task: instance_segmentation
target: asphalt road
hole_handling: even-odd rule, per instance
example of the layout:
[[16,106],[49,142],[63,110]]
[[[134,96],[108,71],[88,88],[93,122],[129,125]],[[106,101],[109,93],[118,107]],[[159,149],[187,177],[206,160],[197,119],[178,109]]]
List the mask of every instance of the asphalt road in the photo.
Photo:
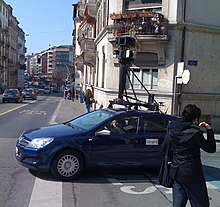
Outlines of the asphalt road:
[[[61,182],[57,181],[48,173],[40,173],[35,171],[31,171],[18,164],[15,159],[14,153],[16,140],[24,130],[40,127],[50,124],[52,120],[61,106],[61,98],[57,98],[48,96],[40,96],[37,101],[26,101],[20,104],[12,103],[4,104],[0,103],[0,193],[0,207],[46,207],[50,206],[57,207],[128,207],[132,207],[136,206],[141,207],[165,207],[172,206],[172,191],[157,184],[157,177],[158,169],[147,168],[143,169],[138,168],[116,169],[91,169],[85,172],[82,177],[75,181],[69,182]],[[210,199],[211,206],[215,207],[219,207],[220,203],[220,148],[218,143],[217,148],[217,152],[213,154],[202,153],[204,167]],[[72,105],[70,107],[78,105],[70,102],[64,102]]]

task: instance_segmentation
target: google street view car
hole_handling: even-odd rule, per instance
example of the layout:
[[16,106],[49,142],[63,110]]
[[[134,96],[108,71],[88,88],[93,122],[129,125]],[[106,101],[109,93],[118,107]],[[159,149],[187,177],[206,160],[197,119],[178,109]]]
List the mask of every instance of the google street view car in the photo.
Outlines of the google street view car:
[[57,179],[66,181],[79,177],[87,167],[102,166],[145,166],[160,165],[161,162],[160,147],[165,137],[168,122],[178,118],[173,116],[164,114],[158,112],[124,108],[118,109],[107,108],[94,111],[80,116],[72,120],[62,124],[58,124],[44,127],[27,131],[22,134],[17,141],[16,148],[16,158],[19,163],[28,168],[43,171],[50,171]]

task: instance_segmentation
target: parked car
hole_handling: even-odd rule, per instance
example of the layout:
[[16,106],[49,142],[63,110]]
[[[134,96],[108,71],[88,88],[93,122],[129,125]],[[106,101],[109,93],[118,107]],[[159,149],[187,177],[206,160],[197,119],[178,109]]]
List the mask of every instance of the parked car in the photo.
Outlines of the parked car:
[[3,103],[8,102],[16,102],[18,103],[21,102],[19,103],[23,102],[23,96],[21,92],[17,89],[6,89],[3,94],[2,99],[2,101]]
[[28,99],[37,100],[37,95],[36,91],[32,88],[27,88],[22,91],[23,97],[24,99]]
[[[80,116],[66,123],[48,126],[24,132],[17,141],[16,148],[16,158],[19,163],[28,168],[40,171],[50,171],[58,180],[71,180],[80,176],[84,169],[88,167],[101,166],[133,166],[160,165],[162,158],[160,154],[160,147],[165,137],[168,121],[178,118],[157,112],[152,112],[137,110],[113,109],[101,109]],[[115,128],[116,124],[120,129]],[[118,122],[118,125],[113,122]]]
[[44,89],[44,94],[50,94],[51,92],[51,90],[49,86],[45,86]]
[[55,93],[59,93],[59,90],[56,86],[52,86],[51,89],[52,92]]

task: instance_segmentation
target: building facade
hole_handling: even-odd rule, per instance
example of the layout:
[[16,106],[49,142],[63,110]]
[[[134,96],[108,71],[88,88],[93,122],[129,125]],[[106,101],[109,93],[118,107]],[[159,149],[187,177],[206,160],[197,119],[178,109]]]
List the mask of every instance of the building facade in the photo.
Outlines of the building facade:
[[7,79],[7,75],[6,71],[8,67],[8,52],[9,48],[8,29],[8,8],[7,4],[3,1],[1,0],[0,3],[0,88],[3,89],[8,85]]
[[13,8],[5,3],[5,2],[1,0],[0,3],[0,84],[2,89],[9,87],[23,87],[24,85],[25,58],[25,54],[26,50],[25,45],[25,35],[23,31],[19,26],[19,23],[15,16],[13,16]]
[[45,83],[48,85],[52,85],[60,87],[62,85],[64,85],[67,78],[67,76],[73,76],[73,46],[71,45],[62,45],[58,46],[55,46],[47,49],[35,54],[30,55],[26,57],[26,61],[27,75],[36,80],[41,80],[39,81]]
[[[98,105],[108,106],[108,101],[117,98],[119,86],[119,67],[118,60],[113,58],[116,37],[123,35],[128,35],[136,38],[136,57],[132,63],[131,67],[135,74],[143,84],[139,83],[132,74],[131,80],[137,94],[143,101],[148,101],[147,93],[142,89],[146,87],[150,93],[155,95],[155,99],[161,104],[160,109],[165,113],[174,114],[179,115],[186,104],[191,103],[195,103],[202,109],[203,115],[202,119],[210,122],[213,126],[216,132],[220,132],[220,126],[217,124],[220,119],[220,94],[219,90],[220,85],[219,81],[220,77],[220,48],[218,47],[220,40],[220,24],[218,20],[220,16],[219,10],[220,2],[216,0],[209,4],[204,0],[187,1],[183,0],[153,0],[139,1],[119,0],[113,1],[105,0],[101,1],[97,0],[79,0],[77,7],[77,11],[74,17],[75,27],[75,67],[83,72],[84,80],[84,89],[89,87],[93,89],[93,92]],[[187,78],[190,81],[185,81],[185,70],[189,70]],[[132,92],[131,85],[127,84],[128,93]],[[182,62],[183,67],[180,66]]]

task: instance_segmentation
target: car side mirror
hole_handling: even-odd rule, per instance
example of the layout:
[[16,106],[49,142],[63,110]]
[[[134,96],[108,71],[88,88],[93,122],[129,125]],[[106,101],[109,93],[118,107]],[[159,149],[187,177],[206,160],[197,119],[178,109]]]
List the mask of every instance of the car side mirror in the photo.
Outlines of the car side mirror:
[[111,132],[109,130],[104,129],[104,130],[98,131],[94,134],[97,136],[107,136],[111,135]]

